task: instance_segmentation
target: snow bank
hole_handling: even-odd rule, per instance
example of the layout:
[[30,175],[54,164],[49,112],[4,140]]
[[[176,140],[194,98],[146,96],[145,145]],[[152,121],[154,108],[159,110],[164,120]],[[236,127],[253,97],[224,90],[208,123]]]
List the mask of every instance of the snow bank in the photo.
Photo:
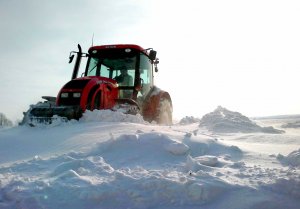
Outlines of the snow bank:
[[219,106],[216,110],[203,116],[200,121],[200,126],[205,127],[209,130],[214,132],[225,133],[234,133],[238,132],[243,133],[261,132],[268,133],[273,133],[277,134],[279,133],[283,133],[283,131],[275,129],[272,127],[261,127],[259,126],[248,118],[240,113],[230,111],[223,107]]
[[179,121],[179,124],[184,125],[195,123],[199,123],[200,121],[200,119],[192,116],[187,116],[183,118]]
[[[83,116],[79,119],[79,123],[90,122],[119,122],[138,123],[145,124],[147,123],[140,114],[134,115],[129,114],[125,114],[123,110],[119,109],[115,111],[109,110],[92,110],[94,111],[86,110],[83,114]],[[51,118],[51,123],[47,122],[43,123],[39,121],[30,121],[29,127],[30,126],[37,127],[43,127],[47,128],[52,127],[67,125],[71,125],[77,123],[78,123],[78,121],[73,119],[69,121],[66,119],[62,117],[55,115]],[[23,121],[20,125],[26,124],[25,120],[29,119],[24,117]]]
[[292,166],[296,166],[300,167],[300,149],[295,151],[294,151],[289,154],[286,156],[284,156],[280,154],[276,158],[284,164]]
[[94,110],[92,111],[86,110],[83,114],[82,118],[80,118],[80,121],[85,122],[95,121],[104,122],[122,122],[141,123],[146,123],[141,115],[136,115],[126,114],[121,111],[103,110]]
[[[125,123],[119,122],[122,117],[115,112],[97,112],[92,113],[87,112],[82,121],[51,128],[31,128],[26,126],[16,127],[9,130],[0,130],[0,209],[20,208],[24,209],[39,208],[93,209],[128,208],[134,209],[149,208],[177,209],[181,208],[230,209],[241,208],[245,209],[260,208],[268,208],[279,209],[283,208],[298,209],[300,202],[300,179],[298,162],[299,150],[283,158],[287,161],[294,163],[298,166],[282,166],[274,157],[252,153],[254,159],[249,159],[251,152],[245,152],[238,147],[231,144],[226,144],[222,138],[216,138],[209,132],[202,130],[196,134],[192,134],[198,124],[187,126],[158,126],[141,122],[135,119],[125,119]],[[270,162],[273,167],[256,164],[259,159]],[[89,123],[85,121],[107,121],[102,123]],[[22,156],[16,160],[9,157],[16,155]],[[118,117],[118,122],[111,123],[114,117]]]
[[171,138],[166,135],[153,132],[155,133],[142,133],[122,135],[120,137],[114,138],[112,135],[112,139],[106,142],[98,144],[98,147],[94,148],[91,152],[92,155],[100,155],[104,157],[107,161],[115,167],[121,167],[125,162],[127,167],[132,167],[140,165],[157,165],[157,163],[170,163],[178,159],[178,157],[184,155],[188,153],[189,147],[186,145]]
[[292,122],[284,124],[280,127],[284,128],[300,128],[300,121],[294,121],[296,122]]
[[293,197],[297,199],[300,199],[300,176],[298,176],[298,179],[294,178],[290,178],[284,177],[286,178],[280,178],[275,181],[275,183],[270,186],[272,190],[274,190],[289,196]]
[[[154,132],[146,133],[140,130],[135,134],[124,134],[105,142],[100,143],[88,152],[72,152],[46,159],[36,156],[28,161],[14,164],[7,167],[0,167],[0,180],[1,184],[0,197],[0,208],[99,208],[99,204],[105,208],[177,208],[181,208],[191,204],[197,206],[212,202],[237,186],[233,185],[222,180],[216,180],[213,174],[202,172],[209,167],[215,167],[218,162],[217,157],[207,156],[191,158],[189,146],[164,134]],[[198,164],[198,169],[191,169],[187,166],[194,166]],[[205,151],[209,153],[209,148]]]

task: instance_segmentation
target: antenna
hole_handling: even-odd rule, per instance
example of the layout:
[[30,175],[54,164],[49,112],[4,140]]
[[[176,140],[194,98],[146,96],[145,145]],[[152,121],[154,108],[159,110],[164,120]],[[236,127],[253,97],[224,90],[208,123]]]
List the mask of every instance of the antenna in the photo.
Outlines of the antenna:
[[93,32],[92,41],[92,47],[93,45],[94,33]]

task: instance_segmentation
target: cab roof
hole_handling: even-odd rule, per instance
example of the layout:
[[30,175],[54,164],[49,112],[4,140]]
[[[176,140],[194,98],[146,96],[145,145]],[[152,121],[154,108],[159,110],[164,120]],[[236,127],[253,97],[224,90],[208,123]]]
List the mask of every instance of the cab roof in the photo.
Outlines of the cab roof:
[[93,46],[89,48],[89,53],[94,50],[109,49],[117,48],[120,49],[127,49],[125,48],[135,49],[142,52],[146,54],[148,54],[145,49],[138,45],[132,44],[115,44],[111,45],[107,45]]

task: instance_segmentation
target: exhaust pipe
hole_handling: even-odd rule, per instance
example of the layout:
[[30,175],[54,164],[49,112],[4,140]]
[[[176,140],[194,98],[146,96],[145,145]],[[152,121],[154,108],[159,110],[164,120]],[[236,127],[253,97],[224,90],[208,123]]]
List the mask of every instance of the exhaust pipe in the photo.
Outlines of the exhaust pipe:
[[77,78],[77,76],[79,71],[82,55],[82,50],[80,45],[78,43],[78,52],[74,52],[77,53],[77,56],[73,71],[72,77],[71,78],[72,80],[76,78]]

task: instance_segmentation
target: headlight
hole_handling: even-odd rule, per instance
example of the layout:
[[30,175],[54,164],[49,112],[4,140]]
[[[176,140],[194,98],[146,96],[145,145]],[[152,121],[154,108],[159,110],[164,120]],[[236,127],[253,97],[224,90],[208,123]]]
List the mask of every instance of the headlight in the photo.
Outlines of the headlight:
[[61,93],[61,98],[67,98],[68,97],[68,93]]
[[73,97],[75,98],[79,98],[81,95],[81,93],[73,93]]

